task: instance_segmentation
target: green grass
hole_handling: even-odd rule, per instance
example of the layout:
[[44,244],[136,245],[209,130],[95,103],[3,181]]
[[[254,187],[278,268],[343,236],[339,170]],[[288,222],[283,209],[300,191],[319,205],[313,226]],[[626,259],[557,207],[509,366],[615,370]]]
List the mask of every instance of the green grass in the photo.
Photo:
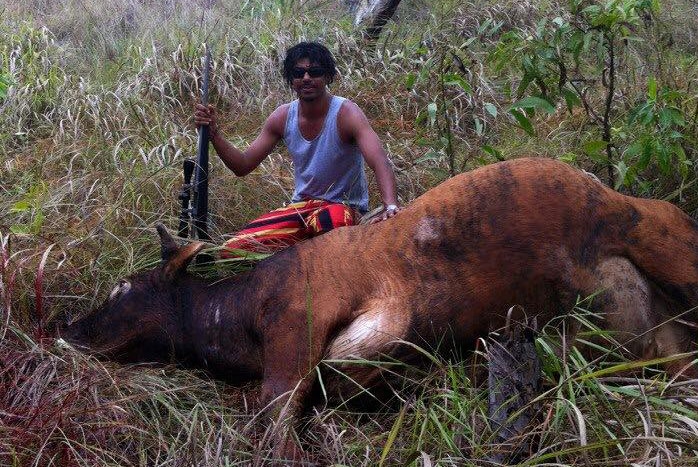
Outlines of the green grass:
[[[3,357],[2,388],[3,425],[0,429],[0,457],[5,465],[165,465],[175,461],[190,465],[244,465],[255,460],[271,460],[269,448],[262,443],[270,426],[258,414],[257,387],[236,388],[172,367],[125,366],[101,362],[49,340],[40,343],[10,325],[0,345]],[[671,380],[648,364],[639,366],[611,354],[591,364],[574,348],[562,359],[557,352],[544,350],[544,392],[532,402],[536,415],[520,441],[531,447],[520,459],[521,465],[604,465],[655,464],[691,465],[698,460],[698,409],[695,405],[698,391],[693,384]],[[392,403],[384,399],[372,409],[361,409],[367,405],[318,404],[308,415],[302,439],[314,459],[332,465],[425,465],[488,465],[484,460],[507,447],[498,444],[487,418],[487,389],[476,384],[483,370],[470,359],[450,361],[431,354],[432,367],[395,372],[405,376],[393,380]],[[537,338],[540,349],[554,349],[562,341],[555,328],[549,327]],[[584,329],[587,337],[602,334],[592,326]]]
[[[86,312],[103,299],[118,278],[158,261],[155,222],[176,227],[182,159],[195,153],[196,135],[190,114],[197,98],[204,40],[215,48],[211,100],[224,116],[223,132],[238,145],[249,144],[272,109],[293,97],[278,72],[285,48],[302,39],[321,39],[336,54],[341,75],[331,91],[355,100],[368,115],[395,163],[400,197],[405,204],[448,176],[449,163],[440,141],[449,126],[456,172],[497,160],[484,146],[495,148],[502,159],[530,155],[561,158],[597,172],[602,167],[584,153],[584,143],[599,136],[582,109],[533,118],[537,136],[526,135],[507,114],[518,81],[517,50],[501,45],[506,31],[531,32],[543,17],[563,16],[566,2],[406,1],[376,47],[367,49],[336,2],[215,2],[207,9],[199,2],[175,0],[165,6],[154,1],[33,0],[0,6],[0,371],[0,464],[9,465],[243,465],[271,454],[259,446],[267,425],[258,423],[254,385],[240,390],[176,368],[126,367],[98,361],[40,338],[42,325]],[[540,416],[528,434],[533,450],[521,461],[526,465],[669,465],[694,465],[698,454],[698,418],[695,389],[648,367],[629,372],[624,358],[615,354],[589,364],[583,353],[574,351],[561,358],[554,350],[559,339],[552,330],[538,341],[545,368],[546,393],[536,403]],[[435,357],[430,372],[415,371],[397,384],[393,403],[365,413],[349,406],[321,405],[311,413],[304,441],[316,459],[339,465],[481,465],[482,459],[499,450],[486,417],[486,392],[474,383],[478,365]],[[649,77],[677,91],[686,121],[684,150],[691,165],[687,175],[667,174],[650,165],[630,191],[670,199],[694,215],[698,210],[698,186],[695,167],[698,112],[696,38],[689,34],[691,3],[676,0],[663,2],[660,12],[636,32],[642,39],[624,50],[614,126],[622,128],[628,111],[646,96]],[[211,170],[211,231],[216,244],[247,221],[287,200],[292,190],[292,169],[282,147],[246,178],[236,179],[214,155]],[[471,91],[455,85],[437,86],[442,73],[456,73]],[[603,95],[601,81],[590,84],[591,102]],[[436,103],[440,126],[429,122],[429,103]],[[224,266],[233,272],[249,265],[231,262]]]

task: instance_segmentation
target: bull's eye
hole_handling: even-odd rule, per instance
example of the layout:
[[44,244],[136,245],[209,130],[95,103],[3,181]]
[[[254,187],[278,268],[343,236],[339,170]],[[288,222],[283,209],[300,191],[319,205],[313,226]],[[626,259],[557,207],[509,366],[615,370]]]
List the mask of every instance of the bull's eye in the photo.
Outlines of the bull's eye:
[[123,279],[119,281],[119,284],[114,287],[110,294],[109,299],[112,300],[128,292],[131,287],[131,283],[127,280]]

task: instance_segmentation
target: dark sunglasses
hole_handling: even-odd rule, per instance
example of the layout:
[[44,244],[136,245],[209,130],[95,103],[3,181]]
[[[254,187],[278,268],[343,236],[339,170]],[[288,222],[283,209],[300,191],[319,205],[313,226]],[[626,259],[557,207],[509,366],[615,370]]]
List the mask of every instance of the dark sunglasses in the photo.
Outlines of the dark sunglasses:
[[306,68],[298,67],[294,67],[291,72],[291,76],[295,79],[299,79],[304,78],[306,71],[311,78],[317,78],[325,75],[325,68],[318,66],[311,66],[313,67]]

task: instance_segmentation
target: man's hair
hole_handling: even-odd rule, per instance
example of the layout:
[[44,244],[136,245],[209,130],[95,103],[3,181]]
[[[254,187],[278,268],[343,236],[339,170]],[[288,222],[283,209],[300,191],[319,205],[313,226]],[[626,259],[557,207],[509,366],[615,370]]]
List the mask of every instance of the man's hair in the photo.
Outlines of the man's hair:
[[299,60],[306,58],[311,62],[311,64],[315,63],[324,69],[328,84],[332,82],[337,73],[336,67],[336,63],[330,51],[322,44],[315,42],[301,42],[287,50],[286,56],[284,60],[282,74],[289,85],[291,85],[293,80],[292,73],[294,67]]

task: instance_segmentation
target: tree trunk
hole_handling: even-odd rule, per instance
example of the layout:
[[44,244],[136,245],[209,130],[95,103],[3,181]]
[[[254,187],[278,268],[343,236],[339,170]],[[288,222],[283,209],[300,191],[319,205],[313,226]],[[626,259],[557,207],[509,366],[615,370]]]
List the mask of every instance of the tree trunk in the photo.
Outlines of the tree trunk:
[[350,12],[354,14],[354,24],[358,27],[365,27],[364,34],[368,40],[373,41],[377,40],[383,28],[392,17],[398,6],[401,0],[344,0]]

